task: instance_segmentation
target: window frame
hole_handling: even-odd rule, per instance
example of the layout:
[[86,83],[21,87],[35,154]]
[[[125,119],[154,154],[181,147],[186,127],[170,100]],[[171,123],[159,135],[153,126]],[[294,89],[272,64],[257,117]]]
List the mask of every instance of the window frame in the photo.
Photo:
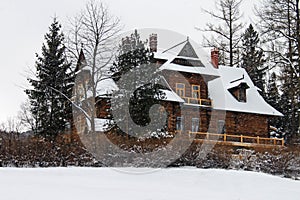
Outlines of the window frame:
[[[193,132],[199,132],[200,130],[200,119],[198,118],[192,118],[192,120],[191,127],[192,125],[191,130]],[[194,130],[196,127],[196,131]],[[197,122],[196,123],[196,124],[193,123]],[[194,126],[195,125],[197,126]]]
[[[183,124],[184,120],[184,117],[182,116],[177,116],[176,119],[176,130],[179,131],[184,131],[184,122]],[[179,122],[181,123],[178,123]]]
[[[179,95],[181,97],[185,97],[185,84],[183,83],[176,83],[176,91],[177,95]],[[178,87],[178,85],[182,85],[183,87],[182,88]],[[181,91],[182,93],[184,95],[181,95]]]
[[[200,89],[200,85],[194,85],[193,83],[192,88],[191,98],[192,97],[194,99],[201,99],[200,94],[201,96]],[[194,86],[198,87],[198,89],[196,90],[194,90]],[[199,94],[196,96],[199,96],[195,98],[194,95],[195,94]]]

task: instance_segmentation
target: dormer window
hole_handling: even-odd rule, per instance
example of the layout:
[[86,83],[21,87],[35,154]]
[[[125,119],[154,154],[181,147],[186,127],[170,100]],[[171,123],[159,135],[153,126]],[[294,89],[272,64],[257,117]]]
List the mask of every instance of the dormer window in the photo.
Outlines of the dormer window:
[[241,82],[240,84],[236,86],[229,89],[227,90],[240,102],[246,102],[247,100],[246,91],[249,87],[246,82]]

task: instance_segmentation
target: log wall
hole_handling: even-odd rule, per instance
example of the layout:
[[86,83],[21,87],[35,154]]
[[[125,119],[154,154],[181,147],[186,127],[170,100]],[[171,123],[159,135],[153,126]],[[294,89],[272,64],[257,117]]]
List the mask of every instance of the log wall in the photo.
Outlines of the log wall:
[[209,113],[209,114],[211,122],[210,123],[210,132],[213,132],[217,133],[218,131],[218,121],[220,120],[224,120],[225,122],[226,133],[229,134],[239,135],[254,136],[267,137],[269,136],[268,132],[269,132],[268,116],[250,113],[243,113],[228,111],[227,112],[221,111],[213,111]]
[[168,71],[164,71],[163,74],[165,78],[169,84],[173,91],[176,91],[176,83],[184,83],[185,85],[185,97],[192,97],[191,91],[192,93],[192,88],[191,88],[193,84],[196,85],[200,85],[200,98],[203,99],[207,99],[208,97],[208,89],[207,84],[204,80],[202,76],[200,74],[196,74],[180,72]]

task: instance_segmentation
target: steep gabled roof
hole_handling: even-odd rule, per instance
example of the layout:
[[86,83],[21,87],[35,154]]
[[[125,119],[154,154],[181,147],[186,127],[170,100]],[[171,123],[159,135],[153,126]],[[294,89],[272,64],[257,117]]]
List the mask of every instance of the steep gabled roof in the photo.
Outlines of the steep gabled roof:
[[[218,109],[222,110],[239,112],[261,114],[266,115],[279,116],[283,116],[282,114],[267,103],[259,93],[256,86],[254,85],[245,69],[241,68],[228,67],[224,66],[219,66],[219,71],[220,77],[212,81],[208,82],[209,95],[212,100],[214,109]],[[236,87],[241,84],[247,85],[247,89],[246,94],[247,102],[240,102],[230,93],[229,89]],[[243,77],[243,79],[240,78]]]
[[186,57],[195,58],[199,58],[191,44],[188,40],[187,41],[184,46],[179,53],[178,56]]
[[170,48],[160,52],[156,52],[154,55],[155,59],[165,60],[165,61],[160,68],[160,70],[167,70],[183,72],[191,73],[200,74],[207,77],[207,80],[211,80],[218,77],[218,71],[211,65],[210,58],[201,51],[196,50],[188,39],[183,42],[177,44]]

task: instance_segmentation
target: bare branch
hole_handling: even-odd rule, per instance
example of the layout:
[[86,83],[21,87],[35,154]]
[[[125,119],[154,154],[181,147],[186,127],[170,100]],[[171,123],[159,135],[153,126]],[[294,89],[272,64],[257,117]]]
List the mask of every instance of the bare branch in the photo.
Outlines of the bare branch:
[[[229,57],[229,65],[232,66],[238,62],[235,58],[239,56],[234,55],[239,47],[240,39],[240,32],[243,27],[243,23],[239,22],[242,16],[239,11],[240,4],[242,3],[242,0],[219,0],[216,4],[216,9],[212,11],[208,11],[202,8],[203,11],[220,22],[219,24],[207,23],[205,29],[197,28],[195,29],[206,32],[211,32],[215,36],[213,39],[214,42],[209,42],[204,45],[212,44],[212,46],[221,49],[223,48],[218,41],[222,41],[222,43],[225,43],[225,46],[229,47],[228,51]],[[223,51],[223,52],[227,54],[227,51]],[[226,60],[228,59],[223,59]]]
[[[82,49],[85,55],[87,65],[90,69],[90,73],[89,80],[80,82],[84,85],[78,85],[75,87],[82,87],[84,91],[85,100],[90,98],[91,102],[87,101],[87,105],[88,112],[85,111],[85,116],[88,118],[91,123],[91,127],[94,131],[94,119],[96,116],[95,100],[97,95],[97,86],[101,80],[105,79],[112,63],[114,52],[116,48],[116,44],[114,43],[114,39],[121,30],[120,21],[119,19],[109,14],[108,8],[102,3],[97,3],[96,1],[90,0],[82,11],[79,16],[74,18],[73,27],[70,32],[70,40],[68,49],[70,50],[70,55],[73,56],[73,60],[77,59],[79,54],[79,49]],[[74,106],[83,111],[85,110],[76,105]],[[91,95],[87,95],[87,91],[91,93]],[[75,52],[78,55],[74,55]]]

